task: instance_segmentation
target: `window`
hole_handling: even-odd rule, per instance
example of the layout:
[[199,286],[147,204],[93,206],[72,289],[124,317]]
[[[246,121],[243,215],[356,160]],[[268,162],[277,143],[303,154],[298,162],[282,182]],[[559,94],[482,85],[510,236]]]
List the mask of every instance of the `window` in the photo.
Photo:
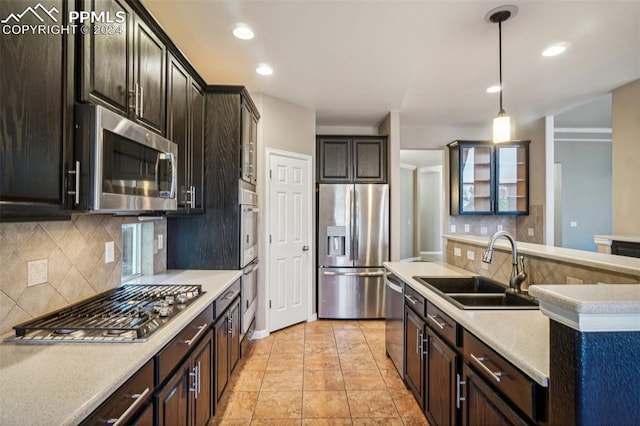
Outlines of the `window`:
[[142,240],[141,223],[128,223],[122,225],[122,272],[121,277],[123,281],[140,276],[141,274],[141,262]]

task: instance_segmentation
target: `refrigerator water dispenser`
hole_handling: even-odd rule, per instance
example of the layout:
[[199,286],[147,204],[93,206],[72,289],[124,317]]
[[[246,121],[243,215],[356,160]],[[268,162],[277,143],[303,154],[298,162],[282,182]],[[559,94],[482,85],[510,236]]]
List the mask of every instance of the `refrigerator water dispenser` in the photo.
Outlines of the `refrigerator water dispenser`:
[[346,228],[345,226],[327,226],[327,230],[328,248],[327,252],[329,256],[345,256]]

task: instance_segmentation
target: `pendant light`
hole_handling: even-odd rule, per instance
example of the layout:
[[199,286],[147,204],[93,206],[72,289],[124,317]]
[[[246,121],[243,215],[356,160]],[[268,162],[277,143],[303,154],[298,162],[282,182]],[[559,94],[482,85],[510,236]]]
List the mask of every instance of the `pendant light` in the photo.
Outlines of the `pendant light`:
[[498,114],[493,120],[493,143],[508,142],[511,138],[511,128],[510,117],[505,112],[503,105],[503,89],[504,89],[502,77],[502,23],[511,17],[516,15],[518,8],[512,5],[501,6],[490,11],[485,15],[485,20],[491,23],[498,23],[499,37],[499,84],[500,108]]

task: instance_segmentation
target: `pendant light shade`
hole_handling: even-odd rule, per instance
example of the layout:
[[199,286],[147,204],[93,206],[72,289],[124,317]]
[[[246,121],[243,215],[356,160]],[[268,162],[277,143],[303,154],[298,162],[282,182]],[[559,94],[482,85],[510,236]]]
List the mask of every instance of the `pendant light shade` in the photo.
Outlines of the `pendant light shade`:
[[511,124],[510,117],[506,115],[503,106],[503,90],[504,88],[502,78],[502,38],[501,31],[502,23],[517,13],[518,9],[516,6],[510,5],[496,8],[488,12],[485,16],[485,20],[491,23],[498,23],[499,35],[499,72],[500,102],[498,115],[493,120],[493,143],[505,142],[511,140]]

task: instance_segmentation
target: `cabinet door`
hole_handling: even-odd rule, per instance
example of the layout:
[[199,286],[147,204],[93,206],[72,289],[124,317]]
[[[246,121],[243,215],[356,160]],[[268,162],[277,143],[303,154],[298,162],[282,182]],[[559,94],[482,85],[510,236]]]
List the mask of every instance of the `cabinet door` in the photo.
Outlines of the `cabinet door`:
[[213,414],[213,407],[212,405],[213,399],[212,350],[213,342],[211,330],[194,351],[192,358],[192,368],[195,368],[197,372],[197,378],[198,384],[192,397],[192,407],[191,411],[193,415],[194,425],[199,426],[206,425],[209,419]]
[[204,157],[204,110],[205,100],[203,91],[193,80],[191,83],[190,108],[190,142],[191,152],[190,159],[191,181],[193,202],[191,204],[190,213],[203,213],[205,204],[204,196],[205,192]]
[[234,370],[240,356],[240,334],[241,330],[240,317],[240,304],[239,299],[229,308],[229,320],[230,324],[229,335],[229,375]]
[[464,386],[464,398],[462,406],[462,425],[466,426],[475,425],[485,425],[489,426],[508,425],[525,425],[529,423],[526,420],[515,412],[498,394],[489,387],[480,376],[476,375],[470,367],[465,364],[463,367]]
[[459,167],[458,171],[459,179],[459,214],[493,214],[494,209],[493,202],[494,197],[493,172],[493,147],[489,145],[460,144],[459,153]]
[[133,35],[132,31],[133,13],[131,9],[124,0],[106,0],[99,2],[84,0],[82,9],[87,12],[108,13],[112,18],[124,14],[125,22],[116,24],[119,31],[109,35],[95,34],[92,25],[88,34],[79,36],[81,44],[82,65],[81,80],[81,97],[82,101],[99,103],[121,112],[126,115],[135,97],[132,86],[133,66]]
[[431,425],[447,425],[456,424],[456,418],[457,376],[456,378],[459,355],[454,351],[431,330],[427,331],[428,339],[427,362],[427,378],[428,376],[425,404],[425,411]]
[[413,393],[420,406],[424,408],[425,374],[424,349],[424,338],[425,322],[410,309],[405,308],[405,379]]
[[134,80],[138,103],[135,115],[138,121],[157,133],[164,134],[165,102],[165,68],[166,48],[148,26],[140,19],[135,19],[134,28]]
[[159,426],[185,426],[189,425],[189,411],[188,402],[189,396],[190,372],[189,363],[187,360],[178,370],[156,397],[157,421]]
[[318,183],[347,183],[352,181],[352,152],[350,138],[326,138],[320,137],[318,140]]
[[253,172],[251,181],[255,186],[257,183],[258,168],[257,161],[257,154],[258,150],[257,147],[257,127],[258,121],[256,117],[252,114],[251,119],[251,138],[253,145],[252,156],[251,160],[252,168],[252,172]]
[[228,325],[228,319],[225,314],[216,321],[214,328],[215,332],[215,366],[216,400],[220,399],[228,381],[229,361],[229,348]]
[[[27,32],[19,35],[3,35],[0,44],[0,213],[2,220],[61,218],[70,218],[67,191],[67,173],[72,151],[71,136],[73,113],[73,37],[65,34],[33,34]],[[0,17],[22,13],[29,4],[22,1],[4,1],[0,1]],[[67,21],[69,2],[60,0],[54,1],[40,1],[44,9],[58,11],[57,18]],[[20,25],[38,25],[42,23],[31,12],[21,17]]]
[[170,54],[169,59],[167,82],[167,137],[172,141],[178,145],[178,190],[177,195],[178,209],[183,212],[187,210],[190,196],[190,178],[189,174],[190,170],[189,141],[189,95],[190,91],[189,82],[189,76],[181,65]]
[[386,145],[386,141],[384,138],[368,139],[357,139],[353,139],[354,178],[354,182],[382,183],[386,183],[386,164],[387,160]]
[[495,208],[496,214],[521,215],[526,215],[529,211],[529,196],[528,143],[523,143],[518,144],[500,145],[495,147],[496,167],[496,187],[495,191],[496,197],[496,204]]

